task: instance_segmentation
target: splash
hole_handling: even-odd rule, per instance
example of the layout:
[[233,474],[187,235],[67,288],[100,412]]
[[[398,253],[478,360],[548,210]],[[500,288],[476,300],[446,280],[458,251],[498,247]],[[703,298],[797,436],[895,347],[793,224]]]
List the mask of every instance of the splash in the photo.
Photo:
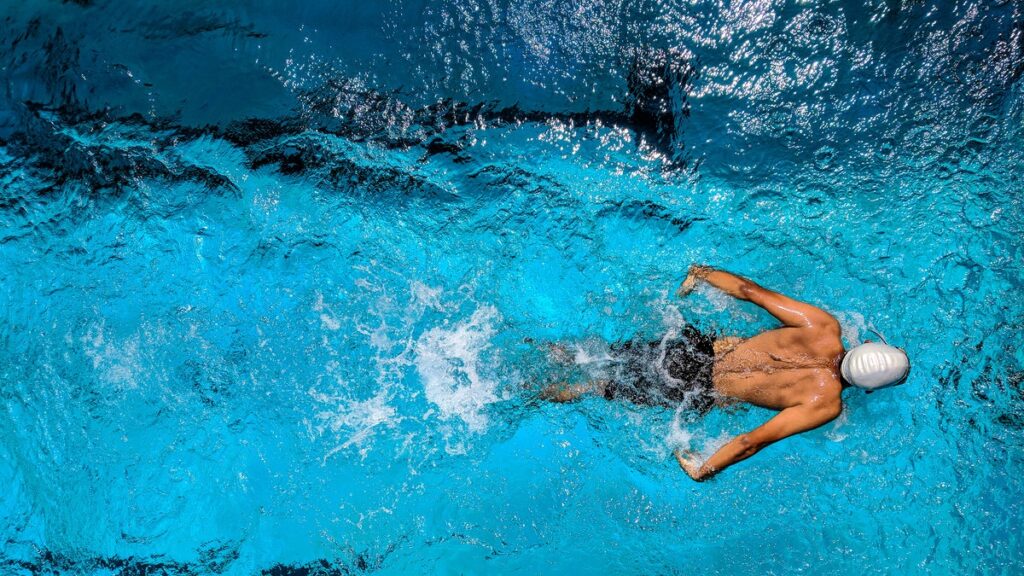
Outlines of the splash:
[[[108,329],[105,320],[101,319],[92,324],[78,340],[83,354],[89,361],[99,382],[115,390],[128,390],[138,388],[140,384],[155,377],[151,367],[155,350],[164,344],[163,327],[144,324],[132,334],[124,338],[117,338],[112,330]],[[69,334],[64,340],[69,345],[73,342]]]
[[354,446],[359,452],[360,456],[365,459],[371,447],[371,440],[378,428],[396,425],[398,420],[395,408],[388,404],[386,394],[381,392],[366,400],[356,401],[323,393],[311,388],[307,393],[313,400],[329,407],[315,414],[315,423],[306,423],[312,436],[321,436],[329,430],[334,434],[347,436],[345,440],[330,450],[323,458],[324,463],[334,455]]
[[664,443],[670,451],[678,450],[695,452],[701,461],[705,461],[737,435],[728,429],[720,431],[717,435],[712,436],[708,434],[708,423],[704,421],[694,422],[692,412],[679,407],[674,413],[672,419],[668,425],[668,430],[664,438]]
[[494,356],[487,356],[492,346],[491,339],[496,333],[495,323],[500,320],[500,315],[494,306],[485,305],[478,308],[468,320],[459,323],[452,327],[436,327],[424,333],[415,344],[415,366],[423,384],[427,399],[438,407],[442,419],[460,418],[474,432],[480,432],[486,429],[488,420],[484,408],[499,399],[496,393],[497,382],[486,375]]
[[686,425],[687,413],[680,408],[675,411],[665,438],[665,443],[671,450],[690,450],[694,439],[694,435]]
[[314,311],[319,313],[319,317],[323,328],[332,331],[336,331],[340,329],[341,325],[336,315],[331,308],[325,304],[323,294],[317,291],[317,298],[313,308]]
[[835,315],[840,324],[842,334],[842,338],[852,346],[856,346],[862,342],[861,335],[867,331],[867,325],[864,316],[857,312],[840,312]]

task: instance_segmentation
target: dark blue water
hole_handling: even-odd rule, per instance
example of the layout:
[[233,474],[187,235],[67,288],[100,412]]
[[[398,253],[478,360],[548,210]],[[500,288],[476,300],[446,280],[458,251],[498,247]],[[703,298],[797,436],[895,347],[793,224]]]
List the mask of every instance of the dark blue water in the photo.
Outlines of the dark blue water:
[[[490,574],[494,573],[673,574],[1019,574],[1024,572],[1024,353],[1022,166],[1024,8],[1018,2],[617,2],[495,1],[169,4],[85,1],[6,3],[0,15],[0,283],[0,572],[12,574]],[[742,408],[697,418],[690,410],[643,407],[591,398],[568,406],[537,402],[536,384],[551,376],[530,342],[565,341],[585,373],[606,341],[670,334],[686,322],[746,336],[773,325],[766,315],[707,289],[682,301],[671,294],[694,261],[726,268],[834,313],[852,345],[876,328],[909,352],[913,366],[908,384],[871,395],[847,390],[841,418],[818,430],[779,443],[705,484],[692,483],[673,461],[674,447],[706,453],[771,416],[765,409]]]

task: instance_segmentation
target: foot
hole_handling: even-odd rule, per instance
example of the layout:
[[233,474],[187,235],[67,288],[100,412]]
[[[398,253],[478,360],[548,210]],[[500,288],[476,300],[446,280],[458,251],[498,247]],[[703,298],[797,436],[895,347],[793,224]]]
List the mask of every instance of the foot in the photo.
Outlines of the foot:
[[597,380],[582,384],[570,384],[566,382],[558,382],[552,383],[547,386],[540,392],[539,397],[545,400],[561,403],[572,402],[589,393],[603,395],[606,386],[608,382],[604,380]]
[[565,365],[570,365],[574,363],[575,359],[573,353],[563,344],[552,343],[548,345],[548,353],[551,360],[557,363]]

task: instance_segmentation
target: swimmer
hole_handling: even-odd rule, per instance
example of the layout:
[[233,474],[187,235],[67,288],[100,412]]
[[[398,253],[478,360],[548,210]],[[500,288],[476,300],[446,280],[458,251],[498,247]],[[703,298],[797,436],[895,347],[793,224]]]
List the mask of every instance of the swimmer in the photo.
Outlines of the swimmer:
[[767,289],[745,278],[706,266],[693,265],[676,294],[683,298],[702,281],[736,298],[752,302],[777,318],[783,326],[745,339],[736,337],[714,338],[688,325],[680,338],[667,342],[614,344],[608,356],[624,369],[619,374],[638,374],[631,385],[622,385],[622,378],[597,380],[583,386],[551,385],[542,394],[551,401],[570,401],[590,392],[610,398],[622,398],[640,404],[688,403],[703,413],[724,402],[743,402],[778,411],[774,417],[755,429],[731,440],[701,464],[691,450],[674,452],[680,467],[693,479],[701,482],[784,438],[820,427],[836,418],[842,410],[841,392],[853,386],[869,392],[904,382],[909,372],[909,359],[902,349],[869,341],[846,351],[842,343],[840,323],[831,315],[818,308]]

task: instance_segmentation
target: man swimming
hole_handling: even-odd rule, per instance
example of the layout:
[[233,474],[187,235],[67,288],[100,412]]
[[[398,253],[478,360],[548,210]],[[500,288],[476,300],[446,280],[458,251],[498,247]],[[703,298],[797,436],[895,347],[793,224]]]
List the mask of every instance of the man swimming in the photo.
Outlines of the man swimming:
[[909,372],[909,358],[900,348],[869,342],[846,351],[842,345],[840,323],[826,311],[764,288],[751,281],[724,271],[694,264],[676,294],[686,296],[702,281],[736,298],[752,302],[776,317],[784,326],[744,339],[736,337],[713,338],[688,325],[673,342],[629,343],[613,346],[610,355],[623,374],[635,374],[630,386],[620,377],[592,382],[585,386],[547,388],[548,399],[567,402],[591,391],[609,398],[621,397],[640,404],[668,405],[684,402],[704,413],[715,405],[715,395],[726,400],[745,402],[778,411],[777,415],[755,429],[731,440],[701,464],[690,450],[674,452],[680,467],[694,480],[703,481],[781,439],[822,426],[840,415],[842,391],[851,386],[871,391],[904,382]]

